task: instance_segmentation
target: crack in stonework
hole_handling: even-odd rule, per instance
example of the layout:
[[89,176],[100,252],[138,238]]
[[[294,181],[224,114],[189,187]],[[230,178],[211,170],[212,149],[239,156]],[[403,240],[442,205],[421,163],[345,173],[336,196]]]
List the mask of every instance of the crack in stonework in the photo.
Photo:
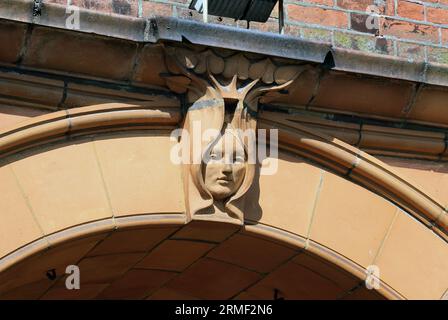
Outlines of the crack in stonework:
[[305,250],[308,250],[311,235],[311,231],[314,220],[317,205],[322,188],[324,180],[324,172],[322,169],[321,172],[318,186],[316,192],[314,201],[313,206],[311,212],[310,222],[309,223],[307,233],[305,244]]

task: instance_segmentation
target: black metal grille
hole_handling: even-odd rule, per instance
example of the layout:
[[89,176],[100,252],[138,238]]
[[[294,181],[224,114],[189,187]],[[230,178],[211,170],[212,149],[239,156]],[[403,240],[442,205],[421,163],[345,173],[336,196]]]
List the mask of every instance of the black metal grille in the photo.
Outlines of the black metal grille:
[[[266,22],[268,19],[277,1],[278,0],[208,0],[208,14],[210,15],[226,17],[232,18],[238,20],[243,20],[261,22]],[[190,9],[194,9],[202,13],[203,11],[203,0],[193,0],[190,5]]]
[[242,20],[261,22],[266,22],[270,16],[272,11],[275,6],[277,2],[277,0],[252,0],[246,13],[243,19]]

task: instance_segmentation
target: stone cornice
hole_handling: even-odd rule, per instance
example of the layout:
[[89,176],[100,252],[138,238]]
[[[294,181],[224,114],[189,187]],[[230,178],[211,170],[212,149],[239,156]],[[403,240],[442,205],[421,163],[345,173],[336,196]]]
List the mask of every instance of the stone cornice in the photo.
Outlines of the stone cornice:
[[50,111],[55,111],[72,108],[105,103],[116,102],[131,104],[138,104],[154,100],[155,98],[170,99],[180,108],[180,103],[178,97],[167,89],[155,86],[136,86],[120,81],[107,81],[67,75],[52,74],[44,72],[5,67],[0,67],[0,105],[4,105],[20,107],[40,109]]
[[[445,66],[429,63],[414,63],[402,58],[372,54],[366,54],[350,50],[335,48],[327,44],[322,44],[287,36],[219,25],[201,23],[182,19],[163,17],[156,17],[148,19],[116,15],[109,15],[99,12],[80,9],[80,16],[81,22],[79,32],[143,43],[156,43],[162,41],[188,42],[199,45],[218,47],[298,60],[320,63],[329,63],[333,69],[337,70],[438,85],[448,86],[447,70]],[[0,19],[20,22],[32,25],[42,26],[67,30],[66,23],[67,16],[66,6],[44,2],[39,15],[33,15],[33,1],[5,0],[0,5]]]
[[[37,74],[47,79],[60,80],[58,85],[63,97],[70,98],[70,89],[76,97],[77,88],[71,88],[71,79],[84,79],[101,88],[101,84],[117,84],[120,92],[100,95],[89,100],[84,105],[112,102],[134,103],[145,98],[122,95],[124,90],[145,94],[159,93],[168,89],[163,74],[167,72],[163,57],[163,45],[178,41],[177,45],[203,50],[207,47],[222,50],[222,56],[241,54],[252,57],[256,60],[277,59],[296,64],[307,63],[314,70],[280,99],[271,99],[271,105],[288,104],[293,107],[306,104],[309,109],[333,109],[335,113],[352,114],[375,118],[386,118],[391,121],[426,124],[448,128],[448,120],[443,103],[448,100],[448,74],[446,70],[435,65],[417,64],[395,58],[340,50],[324,45],[284,36],[215,25],[206,25],[186,20],[167,18],[140,19],[81,10],[81,30],[70,30],[65,27],[66,11],[64,5],[44,4],[40,16],[32,16],[32,1],[7,0],[0,3],[0,35],[5,34],[14,41],[0,49],[0,65],[4,71],[21,74]],[[62,98],[55,102],[30,101],[25,92],[22,105],[52,109],[82,106],[68,99],[66,104]],[[79,90],[87,99],[92,96],[85,91]]]

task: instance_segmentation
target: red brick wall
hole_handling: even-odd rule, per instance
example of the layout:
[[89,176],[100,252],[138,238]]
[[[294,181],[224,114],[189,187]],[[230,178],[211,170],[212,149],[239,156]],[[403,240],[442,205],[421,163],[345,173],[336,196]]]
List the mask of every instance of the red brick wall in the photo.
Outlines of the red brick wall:
[[[308,0],[285,0],[285,33],[305,39],[326,42],[338,47],[403,57],[417,61],[427,61],[448,64],[448,0]],[[71,0],[71,4],[86,8],[105,12],[147,17],[157,15],[173,16],[183,18],[201,20],[201,15],[187,8],[191,0]],[[272,32],[278,32],[278,11],[276,9],[267,23],[251,23],[249,28]],[[243,21],[236,22],[231,19],[216,17],[210,17],[211,22],[245,28],[247,23]],[[372,4],[379,14],[377,25],[367,10]],[[47,0],[43,2],[53,2],[66,4],[68,0]]]

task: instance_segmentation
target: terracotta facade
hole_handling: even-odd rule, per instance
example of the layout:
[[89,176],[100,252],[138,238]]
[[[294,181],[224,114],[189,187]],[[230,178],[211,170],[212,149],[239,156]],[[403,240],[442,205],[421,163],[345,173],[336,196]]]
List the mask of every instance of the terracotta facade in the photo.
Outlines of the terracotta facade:
[[[1,6],[0,37],[8,37],[11,45],[0,48],[0,215],[0,299],[256,299],[446,299],[448,290],[448,216],[446,196],[447,124],[446,108],[448,79],[443,66],[426,62],[424,68],[412,61],[343,50],[316,43],[225,27],[161,18],[149,20],[82,10],[80,31],[65,28],[65,6],[45,2],[39,17],[32,16],[32,1],[9,1],[9,10]],[[222,133],[227,127],[236,149],[228,149],[217,136],[200,146],[201,156],[220,151],[241,157],[239,171],[232,166],[223,178],[225,164],[216,160],[195,165],[173,163],[172,152],[186,137],[172,138],[175,129],[193,130],[193,119]],[[278,154],[251,164],[247,139],[240,137],[237,128],[278,131]],[[80,290],[68,290],[66,267],[76,265],[81,273]],[[349,1],[338,1],[336,7],[322,2],[318,8],[356,14]],[[412,20],[421,19],[400,3],[397,14]],[[275,174],[260,175],[261,167],[268,163],[277,163]],[[263,48],[250,48],[252,37],[266,37]],[[424,5],[428,19],[433,8],[443,10],[445,5]],[[287,44],[285,51],[275,51],[280,43]]]

